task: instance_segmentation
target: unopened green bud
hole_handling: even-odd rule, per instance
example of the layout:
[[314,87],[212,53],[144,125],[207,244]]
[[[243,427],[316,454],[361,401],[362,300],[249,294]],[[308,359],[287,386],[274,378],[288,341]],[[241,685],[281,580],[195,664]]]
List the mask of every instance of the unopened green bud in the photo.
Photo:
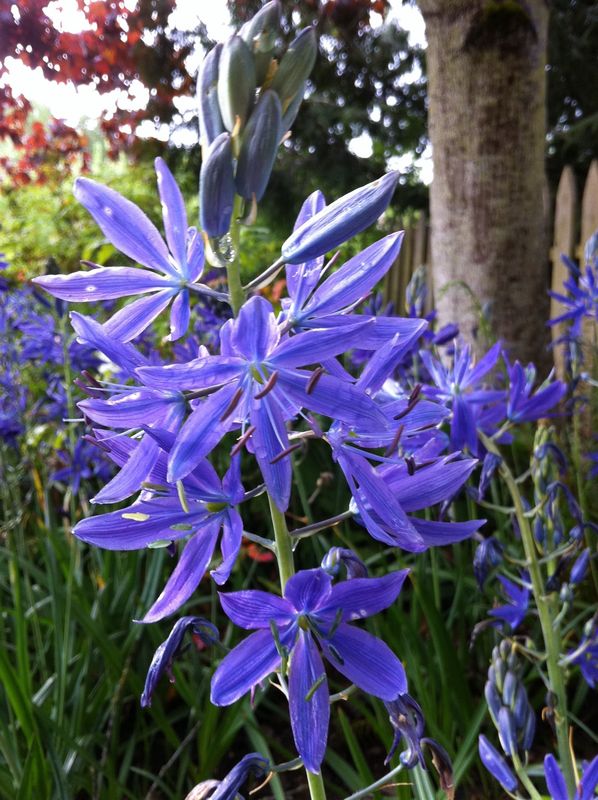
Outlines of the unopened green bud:
[[209,146],[224,129],[218,101],[218,66],[223,44],[217,44],[207,55],[203,61],[199,72],[197,86],[197,95],[199,110],[200,143],[204,146]]
[[244,132],[238,161],[235,181],[238,194],[246,199],[251,199],[255,195],[256,201],[260,201],[265,191],[272,169],[280,140],[282,115],[280,101],[275,91],[267,90],[262,95],[249,120]]
[[238,118],[243,127],[250,112],[254,97],[256,86],[255,68],[252,54],[246,42],[239,36],[232,36],[223,45],[220,57],[218,71],[218,98],[220,111],[225,128],[231,133],[234,129]]
[[291,44],[281,60],[270,87],[276,91],[281,100],[283,112],[287,110],[309,76],[313,68],[317,53],[317,41],[315,28],[309,27],[301,31]]
[[280,31],[281,6],[278,0],[272,0],[263,6],[257,14],[243,25],[238,34],[246,43],[253,55],[256,74],[256,82],[259,87],[265,80],[274,50],[276,39]]

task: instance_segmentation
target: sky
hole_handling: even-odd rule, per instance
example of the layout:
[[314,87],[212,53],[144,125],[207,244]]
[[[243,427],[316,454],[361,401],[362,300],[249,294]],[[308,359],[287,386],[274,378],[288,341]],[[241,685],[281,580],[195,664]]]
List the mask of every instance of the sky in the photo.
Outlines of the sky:
[[[118,90],[100,95],[90,86],[75,87],[70,84],[53,83],[43,78],[40,69],[32,70],[26,67],[18,59],[7,59],[8,81],[16,94],[22,94],[35,104],[47,108],[53,116],[62,119],[69,125],[94,128],[97,120],[106,114],[111,114],[118,105],[133,110],[142,109],[148,104],[148,90],[140,83],[131,87],[132,101],[124,102]],[[178,0],[170,21],[173,28],[192,29],[200,21],[206,24],[211,39],[222,40],[232,32],[228,25],[229,18],[225,0],[214,0],[199,2],[195,0]],[[404,6],[401,0],[390,0],[390,13],[409,34],[411,43],[425,46],[425,26],[419,10],[413,6]],[[77,10],[75,0],[52,0],[45,9],[55,25],[66,31],[75,33],[80,31],[85,22],[84,16]],[[350,148],[357,156],[366,157],[371,153],[371,140],[367,136],[352,140]],[[426,153],[417,163],[423,181],[429,183],[431,179],[431,153]],[[140,131],[141,135],[156,136],[164,140],[169,137],[166,129],[156,133],[153,123],[147,121]],[[410,155],[393,160],[392,167],[398,169],[413,163]],[[201,57],[201,52],[191,55],[187,66],[191,72],[196,71]],[[178,103],[178,109],[182,115],[194,102],[194,98],[182,98]],[[374,26],[383,22],[377,15],[373,15]],[[176,144],[193,144],[183,139]],[[136,0],[131,0],[133,7]]]

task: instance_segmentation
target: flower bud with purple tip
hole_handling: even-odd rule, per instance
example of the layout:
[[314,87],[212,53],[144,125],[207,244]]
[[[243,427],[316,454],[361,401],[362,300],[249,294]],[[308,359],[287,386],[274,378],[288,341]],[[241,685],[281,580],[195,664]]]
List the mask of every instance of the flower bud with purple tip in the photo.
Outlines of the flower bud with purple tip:
[[497,781],[508,791],[514,792],[517,787],[517,779],[505,760],[484,735],[480,735],[479,740],[479,755],[484,766]]
[[234,181],[231,136],[227,133],[222,133],[211,144],[201,168],[199,193],[200,203],[200,220],[202,229],[211,237],[223,236],[229,230],[232,216],[235,190]]
[[208,53],[200,68],[197,84],[197,94],[199,119],[200,143],[207,148],[224,129],[218,99],[218,66],[223,44],[219,43]]
[[378,179],[343,196],[314,215],[292,233],[282,246],[282,257],[286,263],[300,263],[321,256],[373,224],[388,206],[398,181],[399,176],[398,172],[391,172]]
[[168,637],[156,650],[147,673],[144,689],[141,698],[141,707],[151,707],[152,695],[161,676],[165,671],[169,676],[170,680],[174,682],[172,674],[172,666],[175,659],[181,650],[186,632],[190,631],[192,637],[197,637],[205,645],[211,645],[219,640],[219,634],[217,629],[213,624],[202,618],[190,616],[186,616],[177,621]]

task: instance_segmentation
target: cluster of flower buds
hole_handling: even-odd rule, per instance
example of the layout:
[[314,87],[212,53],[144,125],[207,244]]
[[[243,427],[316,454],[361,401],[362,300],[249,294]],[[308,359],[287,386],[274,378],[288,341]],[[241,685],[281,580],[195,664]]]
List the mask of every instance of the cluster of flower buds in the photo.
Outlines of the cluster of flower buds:
[[534,535],[537,541],[550,550],[561,542],[563,538],[564,524],[560,513],[558,493],[550,492],[550,487],[558,481],[559,473],[563,471],[565,467],[564,457],[553,441],[554,429],[540,425],[535,435],[533,457],[531,463],[531,471],[534,487],[534,505],[538,510],[534,519]]
[[488,680],[485,687],[485,696],[492,719],[497,729],[501,745],[506,755],[511,757],[515,754],[526,754],[530,749],[534,740],[536,722],[535,715],[528,698],[526,690],[521,679],[521,665],[517,657],[516,650],[512,643],[504,639],[500,645],[493,649],[491,664],[488,671]]
[[268,3],[235,34],[212,50],[204,60],[198,78],[199,124],[203,158],[200,176],[200,208],[201,226],[210,238],[220,238],[229,231],[236,193],[252,208],[247,217],[252,217],[266,189],[280,142],[293,123],[303,99],[306,82],[314,65],[317,53],[316,31],[313,27],[304,28],[291,43],[280,59],[275,58],[276,45],[280,34],[281,7],[277,0]]

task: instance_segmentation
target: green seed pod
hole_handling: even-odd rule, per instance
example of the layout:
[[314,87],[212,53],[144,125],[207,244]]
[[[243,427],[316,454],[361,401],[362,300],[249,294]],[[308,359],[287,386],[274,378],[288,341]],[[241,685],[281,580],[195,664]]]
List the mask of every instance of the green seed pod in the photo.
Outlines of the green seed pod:
[[309,27],[301,31],[291,44],[282,58],[275,74],[270,88],[274,89],[280,97],[284,114],[309,76],[313,68],[317,53],[317,42],[316,33],[314,27]]
[[251,199],[254,194],[256,201],[260,201],[265,191],[272,169],[280,140],[282,115],[280,102],[276,92],[269,90],[263,93],[248,122],[244,132],[237,167],[235,180],[238,194],[246,199]]
[[233,132],[238,117],[243,127],[250,112],[254,97],[256,87],[255,68],[251,51],[243,39],[238,36],[232,36],[223,45],[219,62],[217,91],[220,111],[224,125],[229,132]]
[[256,74],[256,82],[259,87],[265,80],[274,51],[276,39],[280,32],[281,7],[278,0],[273,0],[265,4],[255,16],[246,22],[237,34],[244,40],[250,49],[254,58]]
[[200,143],[204,146],[209,146],[224,129],[218,101],[217,87],[218,83],[218,66],[223,44],[217,44],[207,55],[203,61],[199,72],[197,84],[197,94],[199,113]]

